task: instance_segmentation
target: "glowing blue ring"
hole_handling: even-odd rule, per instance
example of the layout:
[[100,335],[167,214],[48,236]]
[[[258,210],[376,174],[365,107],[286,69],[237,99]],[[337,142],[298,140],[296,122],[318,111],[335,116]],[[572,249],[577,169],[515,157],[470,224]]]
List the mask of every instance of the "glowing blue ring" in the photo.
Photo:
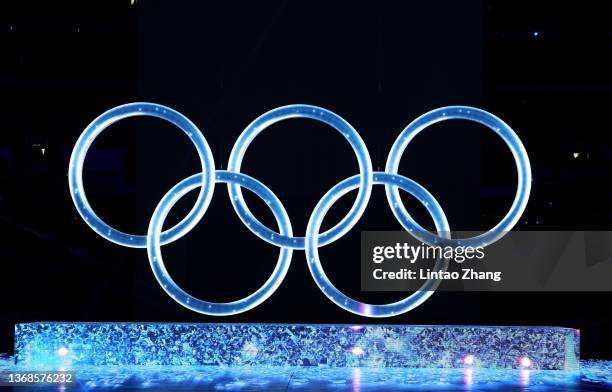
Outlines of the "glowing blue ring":
[[411,233],[422,242],[432,245],[444,243],[449,246],[461,246],[484,247],[493,243],[503,237],[507,232],[511,230],[520,218],[526,207],[529,198],[532,180],[530,162],[526,151],[521,141],[514,131],[503,121],[494,115],[481,109],[464,106],[450,106],[436,109],[422,115],[409,124],[401,133],[396,140],[389,154],[386,166],[386,172],[394,174],[398,172],[399,162],[406,147],[415,136],[424,129],[431,125],[441,121],[456,119],[475,121],[491,129],[498,134],[511,150],[516,164],[518,181],[516,196],[510,209],[504,218],[494,227],[488,231],[475,237],[460,239],[445,239],[428,232],[413,219],[405,208],[399,194],[398,187],[391,185],[386,185],[386,192],[389,203],[395,216],[405,218]]
[[150,116],[160,118],[173,124],[182,130],[189,138],[196,148],[202,167],[202,172],[200,176],[204,184],[192,209],[182,221],[162,234],[162,244],[167,244],[183,236],[195,226],[204,214],[210,203],[214,188],[214,162],[212,154],[207,142],[199,129],[186,117],[180,113],[168,107],[154,103],[136,102],[115,107],[103,113],[90,123],[81,135],[76,143],[71,156],[68,173],[70,192],[74,203],[80,215],[89,226],[102,237],[114,243],[133,248],[146,248],[146,236],[127,234],[111,227],[98,217],[90,205],[86,197],[82,179],[83,173],[83,164],[89,148],[98,135],[112,124],[126,118],[136,116]]
[[[286,119],[295,118],[307,118],[319,121],[329,125],[341,133],[347,139],[354,151],[358,161],[360,172],[360,187],[355,201],[348,214],[337,224],[332,228],[320,235],[320,246],[326,245],[338,239],[348,232],[357,222],[365,210],[371,193],[372,183],[372,164],[367,148],[357,131],[345,120],[331,111],[315,106],[299,104],[280,107],[265,113],[249,124],[237,140],[232,149],[228,165],[228,171],[235,172],[240,172],[242,160],[249,145],[263,130],[273,124]],[[242,195],[239,184],[234,183],[227,185],[233,207],[244,224],[260,238],[274,245],[296,249],[304,249],[305,245],[304,237],[285,236],[272,231],[264,225],[251,213]]]
[[[358,187],[359,176],[353,176],[336,185],[324,195],[315,208],[311,216],[307,227],[305,252],[310,272],[317,285],[330,300],[340,307],[348,311],[359,315],[378,318],[396,316],[412,310],[424,302],[433,294],[440,282],[439,280],[428,280],[419,290],[402,300],[388,304],[368,304],[357,301],[340,292],[330,281],[323,270],[318,253],[318,241],[320,226],[327,212],[335,202],[348,192]],[[424,188],[416,182],[400,175],[381,172],[374,172],[373,180],[375,184],[394,185],[412,194],[424,205],[432,217],[437,231],[442,237],[449,238],[450,232],[447,220],[442,209],[434,197]],[[449,260],[439,259],[434,267],[436,271],[445,270]],[[407,229],[409,221],[399,216],[398,221]]]
[[[279,257],[275,269],[264,285],[252,294],[240,300],[226,303],[219,303],[204,301],[196,298],[185,292],[173,281],[165,267],[162,257],[160,235],[165,220],[172,207],[186,194],[202,185],[202,176],[198,174],[185,179],[173,187],[162,199],[156,208],[149,225],[147,240],[147,251],[151,267],[157,280],[166,293],[170,295],[176,302],[193,311],[207,315],[220,316],[235,314],[250,310],[265,301],[281,284],[289,268],[292,255],[292,250],[281,246]],[[278,198],[265,185],[251,177],[244,174],[224,171],[216,171],[216,183],[238,183],[251,191],[264,200],[274,215],[282,235],[291,236],[292,230],[288,215]]]

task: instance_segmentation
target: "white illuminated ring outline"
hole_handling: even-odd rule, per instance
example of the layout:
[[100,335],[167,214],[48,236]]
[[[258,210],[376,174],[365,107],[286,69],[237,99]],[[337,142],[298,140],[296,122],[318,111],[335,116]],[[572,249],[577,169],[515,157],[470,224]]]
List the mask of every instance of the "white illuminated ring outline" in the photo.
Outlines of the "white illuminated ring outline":
[[[387,317],[402,314],[420,305],[436,290],[440,280],[428,280],[420,289],[404,299],[394,303],[377,305],[358,302],[348,297],[335,288],[324,272],[319,259],[318,248],[333,242],[349,231],[357,222],[365,210],[374,184],[384,184],[391,209],[402,226],[417,239],[431,245],[484,247],[496,241],[514,226],[523,212],[529,197],[531,184],[531,169],[527,154],[519,138],[510,127],[497,117],[480,109],[463,106],[444,107],[424,114],[408,125],[400,135],[390,151],[385,172],[374,172],[366,146],[356,130],[346,121],[331,111],[311,105],[289,105],[272,110],[259,117],[244,130],[231,151],[228,171],[215,171],[213,158],[209,146],[198,128],[186,117],[170,108],[157,104],[140,102],[118,106],[104,113],[89,124],[76,143],[70,161],[68,175],[71,196],[79,213],[88,225],[102,237],[117,244],[134,248],[146,247],[153,273],[164,290],[180,304],[196,312],[217,316],[235,314],[249,310],[265,301],[280,285],[288,270],[293,249],[305,249],[309,270],[316,283],[325,295],[336,304],[347,311],[369,317]],[[509,212],[493,229],[479,236],[465,239],[451,239],[447,220],[440,206],[430,193],[416,182],[397,174],[400,159],[407,145],[418,133],[431,124],[449,119],[461,119],[479,122],[495,131],[511,149],[517,166],[518,176],[517,194]],[[97,136],[111,124],[124,118],[140,115],[158,117],[170,122],[186,133],[197,149],[203,171],[179,182],[160,201],[151,219],[147,236],[126,234],[109,226],[97,216],[87,201],[82,181],[83,164],[88,150]],[[215,181],[227,183],[233,206],[243,223],[254,233],[267,242],[280,247],[280,255],[273,273],[260,289],[241,300],[225,303],[208,302],[195,298],[184,291],[173,281],[165,267],[161,253],[161,246],[182,237],[199,222],[209,205],[213,194]],[[257,135],[270,125],[288,118],[308,118],[320,121],[332,126],[348,140],[358,159],[360,174],[344,180],[327,192],[316,206],[309,220],[305,237],[293,237],[289,218],[279,199],[263,184],[251,177],[239,172],[242,160],[248,146]],[[263,199],[272,211],[279,226],[278,233],[261,224],[248,208],[242,196],[240,187],[245,187]],[[399,194],[400,188],[414,195],[427,209],[433,219],[438,235],[429,232],[416,223],[403,206]],[[358,189],[357,197],[348,214],[330,230],[319,234],[321,223],[330,207],[341,197],[353,189]],[[162,232],[164,220],[175,203],[187,193],[199,187],[200,192],[193,208],[182,221],[170,229]],[[449,260],[439,259],[435,266],[435,271],[446,270]]]
[[516,164],[518,181],[516,194],[511,208],[502,220],[494,227],[488,231],[475,237],[458,239],[449,239],[441,238],[427,231],[412,218],[406,209],[400,197],[398,187],[391,185],[385,185],[387,198],[395,217],[406,216],[408,224],[407,230],[416,238],[430,245],[444,244],[450,246],[477,247],[485,247],[497,241],[513,228],[520,218],[526,207],[530,194],[532,178],[530,162],[526,151],[521,141],[512,128],[499,118],[492,114],[481,109],[465,106],[449,106],[436,109],[422,115],[409,124],[400,134],[391,148],[388,158],[385,172],[397,175],[402,154],[414,137],[426,128],[438,122],[455,119],[467,120],[477,122],[489,128],[499,135],[512,152]]
[[[332,127],[344,136],[352,148],[357,158],[360,171],[360,185],[356,199],[350,210],[344,218],[333,227],[320,235],[320,246],[324,246],[337,240],[349,231],[358,221],[367,206],[371,192],[372,184],[372,166],[370,157],[366,146],[359,134],[348,122],[338,115],[326,109],[310,105],[297,104],[280,107],[267,112],[256,119],[243,131],[236,141],[231,151],[228,166],[228,171],[240,173],[242,161],[247,149],[254,139],[268,127],[280,121],[292,118],[307,118],[322,122]],[[295,249],[304,249],[305,243],[305,237],[286,237],[271,230],[264,225],[251,213],[241,192],[239,184],[228,184],[230,199],[236,212],[242,221],[252,232],[265,241],[278,246],[283,246]]]
[[[210,302],[193,297],[178,286],[171,277],[165,266],[161,251],[160,236],[164,222],[170,210],[184,195],[202,185],[201,175],[194,175],[183,180],[172,188],[162,199],[156,208],[149,225],[147,240],[147,251],[151,268],[158,282],[167,294],[181,305],[198,313],[215,316],[222,316],[236,314],[250,310],[265,301],[281,284],[289,268],[293,250],[285,247],[280,247],[280,253],[275,269],[269,278],[257,291],[242,299],[226,303]],[[237,183],[253,192],[267,204],[274,215],[281,235],[292,236],[292,230],[288,215],[278,198],[265,185],[251,177],[244,174],[218,170],[216,174],[216,183]]]
[[174,241],[189,232],[201,219],[209,205],[213,194],[215,169],[212,153],[201,131],[186,117],[180,113],[168,107],[158,104],[143,102],[136,102],[115,107],[105,112],[92,121],[83,132],[76,143],[71,156],[68,173],[70,193],[77,210],[85,222],[97,233],[104,238],[119,245],[134,248],[146,248],[146,235],[138,235],[128,234],[111,227],[98,216],[88,202],[83,184],[83,167],[85,158],[92,143],[106,128],[116,122],[129,117],[138,116],[150,116],[160,118],[173,124],[182,130],[189,138],[196,148],[203,171],[199,174],[204,184],[192,209],[180,223],[161,234],[162,245]]
[[[386,304],[369,304],[354,300],[343,293],[334,286],[325,273],[320,261],[318,250],[318,240],[320,227],[325,216],[334,203],[347,193],[358,187],[358,176],[353,176],[336,185],[324,195],[315,208],[311,216],[307,227],[305,252],[308,266],[312,276],[320,290],[336,305],[352,313],[368,317],[379,318],[395,316],[405,313],[417,307],[429,298],[435,291],[441,280],[427,280],[420,289],[409,296],[397,302]],[[447,220],[442,209],[434,197],[424,188],[412,180],[402,176],[381,172],[374,172],[374,184],[394,185],[410,193],[425,206],[433,219],[438,234],[444,238],[450,238],[450,231]],[[434,271],[445,271],[448,265],[448,259],[438,259],[435,266]],[[403,218],[397,218],[404,228],[407,221]]]

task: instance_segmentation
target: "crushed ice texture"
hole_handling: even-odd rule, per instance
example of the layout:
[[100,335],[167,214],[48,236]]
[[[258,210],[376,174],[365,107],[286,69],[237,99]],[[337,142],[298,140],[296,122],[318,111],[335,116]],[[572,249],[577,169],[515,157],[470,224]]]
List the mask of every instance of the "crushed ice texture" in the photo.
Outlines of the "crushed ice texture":
[[557,370],[573,372],[579,370],[579,331],[570,328],[540,327],[423,326],[401,325],[372,325],[360,326],[338,325],[248,324],[96,323],[74,323],[42,322],[15,325],[15,356],[18,364],[34,367],[57,366],[220,366],[224,367],[247,366],[353,368],[465,368],[464,357],[469,354],[475,358],[474,369],[520,369],[520,357],[526,356],[531,360],[531,370]]

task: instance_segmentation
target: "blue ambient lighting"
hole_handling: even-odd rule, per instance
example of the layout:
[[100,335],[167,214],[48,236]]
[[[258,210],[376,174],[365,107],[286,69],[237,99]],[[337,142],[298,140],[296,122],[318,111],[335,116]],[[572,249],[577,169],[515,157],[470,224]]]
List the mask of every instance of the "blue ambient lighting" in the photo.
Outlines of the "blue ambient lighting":
[[[350,144],[357,158],[360,171],[358,193],[355,201],[348,214],[337,224],[332,228],[320,235],[319,246],[327,245],[337,240],[349,231],[358,221],[367,206],[371,192],[372,184],[372,166],[370,157],[366,146],[359,134],[347,121],[331,111],[311,105],[289,105],[274,109],[265,113],[249,124],[236,141],[231,152],[228,165],[228,171],[239,172],[245,154],[248,147],[259,134],[268,127],[282,120],[293,118],[306,118],[316,120],[329,125],[342,134]],[[230,184],[228,188],[231,202],[238,215],[244,224],[264,240],[275,245],[287,247],[294,249],[305,249],[305,237],[289,237],[278,234],[264,226],[249,210],[242,195],[239,184]]]
[[[314,391],[323,392],[356,391],[446,391],[537,391],[541,392],[566,390],[595,392],[608,390],[612,385],[612,361],[602,361],[582,360],[580,373],[548,370],[520,370],[469,368],[459,369],[348,368],[248,366],[233,367],[211,366],[86,366],[79,366],[77,370],[77,386],[58,385],[55,390],[86,391],[131,391],[142,390],[161,391],[165,390],[196,391],[259,391],[263,390],[280,391]],[[0,356],[0,372],[26,371],[31,369],[14,363],[10,357]],[[44,390],[39,387],[19,388],[25,391]]]
[[[457,246],[483,247],[496,241],[515,225],[526,206],[530,191],[531,181],[530,164],[524,147],[512,129],[497,117],[479,109],[463,106],[445,107],[426,113],[411,123],[400,135],[391,149],[385,172],[374,172],[367,148],[357,131],[345,120],[331,111],[311,105],[292,105],[276,108],[260,116],[247,127],[237,140],[231,152],[227,171],[215,171],[212,153],[203,135],[193,123],[180,113],[161,105],[141,102],[122,105],[105,112],[88,125],[76,143],[71,158],[68,172],[70,192],[78,211],[88,225],[104,238],[119,245],[135,248],[146,248],[153,273],[162,287],[175,301],[194,311],[209,315],[222,316],[246,311],[266,300],[280,285],[289,267],[293,249],[304,249],[311,274],[319,287],[328,298],[345,310],[368,317],[388,317],[405,313],[423,303],[437,288],[439,280],[430,280],[409,297],[391,304],[375,305],[358,302],[346,296],[336,289],[326,276],[318,259],[318,247],[332,243],[348,232],[361,217],[368,203],[373,184],[385,184],[388,202],[395,216],[405,229],[418,239],[431,245],[446,244]],[[501,136],[513,153],[518,168],[518,185],[517,194],[511,209],[498,225],[484,234],[468,239],[450,239],[448,223],[439,204],[424,188],[413,181],[397,174],[400,159],[407,145],[421,130],[434,123],[450,119],[461,119],[475,121],[488,126]],[[157,117],[170,122],[184,131],[196,147],[203,171],[180,182],[169,191],[158,205],[150,222],[147,236],[126,234],[110,227],[96,215],[87,200],[82,182],[83,166],[87,151],[97,136],[110,125],[124,118],[141,115]],[[161,255],[161,246],[181,238],[199,222],[209,205],[213,194],[215,182],[227,182],[232,204],[243,223],[260,238],[281,248],[276,268],[270,277],[258,291],[243,299],[228,303],[214,303],[200,300],[183,291],[171,278],[164,265]],[[279,199],[262,183],[239,172],[246,150],[255,137],[272,124],[291,118],[306,118],[320,121],[331,126],[345,137],[353,149],[359,165],[359,175],[343,180],[324,195],[310,217],[305,237],[293,237],[289,219]],[[428,232],[414,221],[403,205],[399,195],[399,187],[416,196],[432,215],[439,235]],[[280,229],[278,233],[266,227],[251,213],[241,193],[243,186],[255,193],[266,202],[274,214]],[[328,209],[342,196],[353,189],[358,189],[357,197],[348,214],[330,230],[319,234],[320,226]],[[183,195],[199,187],[200,192],[193,208],[182,221],[169,230],[162,232],[164,220],[172,207]],[[438,260],[435,270],[446,269],[447,260]]]
[[511,230],[520,218],[526,207],[529,198],[532,180],[530,162],[526,151],[522,143],[514,131],[504,122],[493,114],[480,109],[464,106],[450,106],[436,109],[422,115],[409,124],[401,133],[396,140],[390,151],[386,166],[386,172],[396,174],[399,168],[399,164],[403,153],[410,142],[424,129],[438,122],[454,119],[467,120],[477,122],[491,129],[500,136],[510,149],[514,157],[517,169],[518,185],[516,195],[512,205],[505,217],[494,227],[487,232],[474,237],[462,239],[449,239],[441,238],[431,233],[418,224],[410,215],[403,204],[397,186],[391,185],[386,185],[386,191],[388,200],[393,212],[398,218],[406,216],[408,225],[407,229],[413,236],[421,241],[431,245],[443,244],[450,246],[457,246],[486,247],[503,237],[507,232]]
[[[324,195],[315,208],[309,220],[306,233],[306,255],[310,272],[317,285],[321,290],[333,303],[350,312],[369,317],[388,317],[402,314],[411,310],[420,305],[432,295],[439,284],[440,280],[428,280],[420,289],[404,299],[390,304],[368,304],[357,301],[345,295],[336,288],[326,275],[321,264],[318,252],[318,245],[319,229],[326,214],[336,201],[350,191],[358,187],[359,176],[354,176],[339,183]],[[432,217],[437,231],[445,238],[450,238],[450,229],[443,211],[436,199],[424,188],[409,178],[384,172],[374,172],[374,184],[381,185],[395,185],[408,192],[423,204]],[[438,259],[434,268],[435,271],[445,271],[448,265],[448,260]],[[405,229],[409,224],[409,216],[395,215]]]
[[[579,337],[574,329],[551,327],[425,326],[401,325],[367,325],[357,330],[348,325],[294,324],[246,324],[92,323],[42,322],[15,325],[15,351],[17,364],[33,367],[55,366],[76,367],[85,365],[106,366],[245,366],[299,367],[304,366],[390,368],[463,368],[469,365],[474,368],[552,370],[574,372],[579,369]],[[475,360],[470,364],[465,361],[470,354]],[[521,359],[529,357],[529,367]],[[63,356],[58,350],[62,347],[66,349]]]
[[146,248],[146,236],[128,234],[115,229],[104,222],[94,211],[87,200],[83,184],[83,167],[86,155],[92,143],[105,129],[114,123],[126,118],[136,116],[151,116],[163,119],[173,124],[182,130],[189,138],[196,148],[202,168],[200,175],[204,184],[192,209],[182,221],[162,234],[161,238],[162,244],[170,243],[183,236],[195,226],[203,216],[211,200],[214,187],[214,162],[211,150],[199,129],[186,117],[180,113],[168,107],[157,104],[142,102],[136,102],[115,107],[105,112],[92,121],[86,128],[79,138],[73,150],[70,160],[68,173],[70,193],[77,209],[82,218],[94,231],[107,240],[122,246],[134,248]]
[[[164,290],[177,302],[187,308],[199,313],[217,316],[228,315],[243,312],[253,308],[266,300],[279,286],[283,280],[288,270],[292,255],[292,250],[286,247],[280,247],[280,253],[276,267],[270,277],[261,288],[254,293],[240,300],[227,303],[216,303],[204,301],[196,298],[182,290],[173,280],[165,267],[161,252],[160,234],[165,220],[170,210],[184,195],[193,190],[202,187],[202,176],[198,174],[185,179],[173,187],[162,199],[155,210],[149,226],[147,241],[147,249],[151,267],[156,278]],[[237,183],[251,191],[261,198],[268,206],[274,215],[282,235],[291,236],[292,230],[288,215],[276,195],[260,182],[242,173],[216,170],[216,183]]]

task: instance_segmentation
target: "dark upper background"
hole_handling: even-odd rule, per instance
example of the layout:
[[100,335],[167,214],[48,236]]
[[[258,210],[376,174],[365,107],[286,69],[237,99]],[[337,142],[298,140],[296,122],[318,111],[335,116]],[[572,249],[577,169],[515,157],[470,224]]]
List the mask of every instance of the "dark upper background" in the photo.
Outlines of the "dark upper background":
[[[293,264],[284,283],[268,301],[248,313],[220,319],[198,315],[177,305],[161,289],[150,272],[145,251],[121,248],[95,235],[79,218],[68,194],[66,171],[71,148],[84,127],[101,112],[118,104],[139,100],[159,102],[183,112],[201,128],[212,148],[217,168],[225,167],[233,143],[242,129],[260,113],[286,103],[312,103],[334,110],[354,125],[367,143],[375,168],[383,168],[389,148],[400,130],[419,114],[445,104],[477,105],[500,116],[516,130],[530,154],[535,181],[529,206],[517,228],[525,230],[612,229],[609,182],[612,177],[612,134],[606,117],[612,94],[612,23],[603,4],[582,2],[572,7],[553,2],[488,1],[383,3],[270,1],[266,3],[125,1],[91,2],[19,2],[3,4],[0,14],[0,130],[0,352],[11,352],[13,323],[40,320],[114,320],[437,323],[555,325],[582,328],[582,353],[589,357],[612,357],[610,293],[438,293],[413,312],[387,320],[366,320],[337,308],[320,293],[310,278],[302,252],[294,252]],[[140,118],[122,121],[95,141],[85,165],[85,184],[91,204],[108,222],[125,231],[143,233],[156,203],[173,184],[198,170],[196,154],[183,134],[160,121]],[[436,125],[416,139],[403,157],[401,172],[425,185],[440,201],[454,230],[486,229],[495,224],[511,204],[516,180],[511,155],[493,133],[474,124],[458,122]],[[198,297],[220,301],[235,299],[256,290],[273,268],[277,250],[253,237],[235,215],[221,185],[203,221],[190,235],[164,248],[168,266],[176,281]],[[310,211],[326,190],[358,169],[344,138],[312,121],[294,120],[273,126],[252,144],[242,170],[265,182],[284,201],[296,233],[303,234]],[[363,300],[379,302],[400,298],[402,293],[359,293],[359,231],[400,229],[386,206],[383,189],[376,188],[365,216],[351,233],[321,252],[326,270],[338,287]],[[249,205],[270,225],[274,222],[259,201],[248,196]],[[353,202],[347,195],[325,222],[337,220]],[[191,196],[180,202],[170,220],[179,218],[195,199]],[[408,196],[405,200],[422,223],[429,220]]]

